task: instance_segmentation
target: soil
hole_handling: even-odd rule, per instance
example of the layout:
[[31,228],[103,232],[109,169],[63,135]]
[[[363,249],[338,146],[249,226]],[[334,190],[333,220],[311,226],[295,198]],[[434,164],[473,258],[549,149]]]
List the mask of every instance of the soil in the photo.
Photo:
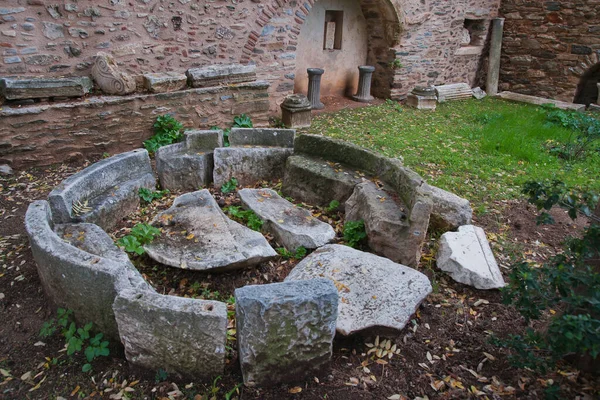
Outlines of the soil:
[[[389,399],[542,398],[553,383],[562,389],[561,398],[593,399],[600,395],[600,380],[564,364],[557,370],[542,375],[509,366],[506,351],[490,344],[491,333],[500,337],[523,332],[527,325],[514,309],[503,305],[499,291],[481,291],[456,283],[434,268],[437,233],[430,233],[419,269],[432,279],[434,291],[422,305],[409,325],[403,331],[384,335],[400,349],[400,354],[384,361],[366,353],[377,338],[374,333],[335,338],[331,367],[320,375],[288,385],[260,389],[244,387],[234,347],[229,352],[227,365],[222,377],[214,382],[167,375],[162,371],[147,371],[128,364],[119,345],[112,342],[110,356],[96,360],[90,373],[81,372],[84,356],[68,357],[63,350],[64,342],[58,333],[46,339],[38,336],[42,325],[56,315],[56,308],[48,302],[42,290],[23,225],[24,213],[31,200],[44,199],[56,184],[83,166],[61,166],[28,170],[9,178],[0,177],[0,339],[0,399],[106,398],[193,399],[211,398],[222,399],[232,390],[231,399]],[[566,236],[580,234],[586,223],[583,219],[572,223],[561,210],[551,210],[558,224],[540,227],[535,224],[535,213],[524,200],[495,203],[488,213],[477,216],[475,223],[486,230],[505,277],[513,261],[524,258],[540,263],[560,250],[560,244]],[[297,261],[281,257],[273,262],[243,271],[208,275],[164,267],[159,268],[144,256],[136,260],[141,271],[161,293],[226,300],[235,288],[251,283],[265,283],[282,280]],[[114,234],[115,238],[125,234],[135,221],[149,220],[159,210],[168,208],[170,198],[154,204],[128,221],[123,221]],[[339,217],[313,208],[314,214],[335,224]],[[224,196],[219,202],[221,206],[236,205],[235,196]]]

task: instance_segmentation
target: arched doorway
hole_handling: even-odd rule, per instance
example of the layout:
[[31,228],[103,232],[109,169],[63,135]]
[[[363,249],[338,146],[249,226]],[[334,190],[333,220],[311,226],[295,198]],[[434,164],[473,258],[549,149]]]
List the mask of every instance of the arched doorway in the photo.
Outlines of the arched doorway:
[[575,98],[573,102],[577,104],[584,104],[587,106],[593,103],[598,103],[598,87],[597,85],[600,81],[600,62],[591,67],[582,75],[576,90]]
[[296,53],[296,67],[294,85],[294,93],[306,93],[308,85],[306,68],[325,68],[321,83],[321,96],[347,96],[356,93],[358,78],[358,65],[371,65],[375,67],[372,84],[372,95],[388,99],[392,86],[394,70],[392,64],[396,54],[391,48],[397,44],[401,29],[398,13],[389,0],[319,0],[313,4],[300,31]]

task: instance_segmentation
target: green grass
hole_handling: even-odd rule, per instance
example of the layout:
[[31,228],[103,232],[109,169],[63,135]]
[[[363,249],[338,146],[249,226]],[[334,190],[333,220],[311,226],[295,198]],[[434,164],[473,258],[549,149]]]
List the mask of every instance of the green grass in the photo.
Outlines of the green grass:
[[473,100],[440,104],[435,112],[423,111],[407,108],[401,109],[391,102],[382,105],[342,111],[317,117],[308,131],[350,141],[392,157],[403,156],[405,164],[420,174],[430,183],[469,199],[477,207],[484,207],[494,201],[520,197],[520,190],[523,183],[529,180],[560,179],[570,186],[600,192],[600,156],[599,152],[591,153],[584,161],[568,162],[548,153],[545,145],[548,140],[565,141],[574,133],[546,122],[545,112],[538,107],[487,98],[481,101]]

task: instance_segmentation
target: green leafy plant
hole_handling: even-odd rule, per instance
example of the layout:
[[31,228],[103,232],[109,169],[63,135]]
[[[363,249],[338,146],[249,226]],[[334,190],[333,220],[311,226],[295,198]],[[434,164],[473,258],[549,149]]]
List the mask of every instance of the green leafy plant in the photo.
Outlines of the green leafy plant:
[[[529,201],[540,209],[548,210],[554,205],[558,205],[568,210],[569,216],[574,219],[579,215],[589,215],[592,223],[586,228],[582,237],[569,239],[566,243],[564,252],[553,257],[541,267],[528,262],[519,262],[512,267],[509,279],[509,285],[503,289],[503,299],[506,304],[512,304],[527,321],[536,320],[546,316],[550,316],[549,322],[545,330],[536,331],[530,328],[525,336],[518,335],[512,336],[507,339],[496,339],[496,343],[512,350],[511,359],[516,366],[543,369],[568,355],[592,359],[597,361],[600,354],[600,277],[598,259],[600,252],[600,219],[589,210],[598,199],[596,195],[569,190],[562,182],[556,181],[552,183],[526,182],[523,192],[529,196]],[[537,220],[543,222],[553,222],[547,215]]]
[[143,142],[144,146],[148,151],[151,154],[155,153],[160,147],[180,141],[183,137],[182,129],[183,129],[182,124],[169,114],[165,114],[157,117],[156,121],[153,126],[154,130],[154,135],[149,139]]
[[233,120],[233,127],[244,128],[252,128],[253,124],[251,119],[248,115],[244,114],[240,114],[242,115],[235,116]]
[[338,200],[332,200],[329,204],[325,209],[326,212],[328,213],[332,213],[338,210],[340,203]]
[[573,133],[565,143],[550,142],[549,152],[567,160],[583,159],[600,139],[600,120],[591,116],[586,114],[568,110],[561,110],[550,104],[548,105],[543,105],[542,108],[546,113],[546,119],[550,124],[559,125],[572,131]]
[[269,117],[269,124],[271,127],[278,128],[286,128],[286,127],[281,118],[275,117]]
[[166,381],[168,378],[168,374],[164,369],[160,368],[159,368],[155,375],[155,382],[158,383]]
[[359,246],[367,237],[367,236],[363,219],[358,221],[346,221],[344,225],[343,232],[343,236],[344,240],[348,246],[355,248]]
[[159,199],[170,193],[168,189],[157,191],[145,188],[139,188],[138,193],[139,197],[146,203],[151,203],[154,199]]
[[282,247],[276,249],[276,250],[283,258],[288,259],[301,259],[306,256],[307,252],[306,248],[302,246],[301,246],[297,248],[292,252],[288,251],[286,248]]
[[117,242],[118,245],[124,248],[126,252],[141,255],[145,253],[143,246],[152,242],[156,236],[160,235],[161,231],[157,228],[147,224],[139,223],[132,228],[130,234],[122,237]]
[[84,354],[87,361],[82,368],[82,372],[88,372],[92,370],[92,362],[99,357],[110,355],[109,342],[103,339],[103,333],[92,334],[93,323],[89,322],[82,327],[78,327],[72,316],[72,311],[61,308],[57,310],[57,318],[44,323],[40,333],[41,336],[46,337],[53,335],[60,327],[61,333],[65,340],[66,353],[69,357],[80,352],[85,348]]
[[393,59],[395,60],[390,61],[389,66],[393,69],[399,69],[403,68],[403,64],[402,64],[401,60],[396,58],[397,59]]
[[260,232],[264,223],[252,210],[244,210],[238,206],[228,206],[225,210],[231,217],[239,221],[244,223],[251,229]]
[[234,192],[238,185],[238,180],[234,177],[231,178],[231,179],[223,184],[221,188],[221,192],[224,194],[228,194],[229,193]]

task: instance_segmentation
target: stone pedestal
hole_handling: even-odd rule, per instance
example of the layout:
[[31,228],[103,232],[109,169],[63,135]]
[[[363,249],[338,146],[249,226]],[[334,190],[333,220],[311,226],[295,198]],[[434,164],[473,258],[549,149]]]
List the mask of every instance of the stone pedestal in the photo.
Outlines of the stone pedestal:
[[357,94],[351,97],[352,99],[358,102],[370,102],[375,98],[370,94],[371,90],[371,83],[372,75],[376,67],[370,66],[359,66],[359,80]]
[[281,105],[282,113],[282,122],[286,127],[291,128],[309,127],[311,124],[311,104],[307,97],[301,94],[292,94],[294,95],[287,96]]
[[316,68],[308,68],[307,70],[309,79],[308,92],[308,98],[310,102],[312,109],[324,109],[324,104],[320,100],[320,87],[321,77],[324,73],[324,69]]
[[407,97],[406,104],[411,107],[419,109],[435,111],[437,102],[437,97],[435,93],[435,88],[431,87],[427,87],[417,86],[412,91]]
[[488,71],[486,85],[486,91],[488,95],[495,96],[498,92],[498,87],[500,68],[500,64],[502,41],[503,34],[504,18],[494,18],[492,21],[492,31],[490,41],[489,59],[488,66]]

